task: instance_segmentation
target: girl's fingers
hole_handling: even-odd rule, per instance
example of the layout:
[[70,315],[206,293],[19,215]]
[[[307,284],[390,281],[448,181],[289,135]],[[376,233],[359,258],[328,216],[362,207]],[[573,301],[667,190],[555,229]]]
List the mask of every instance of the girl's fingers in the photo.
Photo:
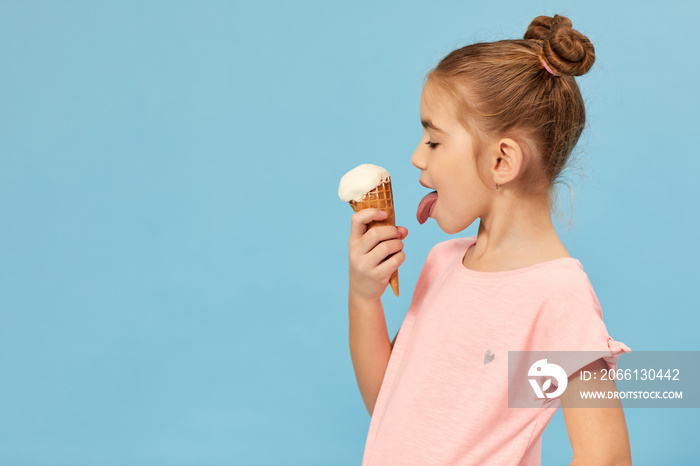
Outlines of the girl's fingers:
[[367,225],[373,221],[377,220],[378,221],[386,219],[388,214],[381,210],[374,208],[368,208],[355,213],[351,216],[351,225],[350,240],[358,240],[364,235],[367,230]]
[[402,226],[398,226],[397,229],[398,229],[401,236],[400,235],[400,239],[405,239],[408,233],[408,229]]
[[394,239],[399,239],[399,232],[396,227],[389,225],[383,226],[376,226],[367,231],[355,245],[355,250],[361,254],[369,254],[386,241]]
[[398,269],[400,265],[404,262],[405,258],[405,254],[402,250],[397,252],[387,259],[377,267],[377,273],[382,276],[390,277],[393,272]]
[[378,244],[373,248],[369,254],[372,258],[372,264],[380,264],[391,255],[400,251],[403,249],[403,241],[397,238],[384,241]]

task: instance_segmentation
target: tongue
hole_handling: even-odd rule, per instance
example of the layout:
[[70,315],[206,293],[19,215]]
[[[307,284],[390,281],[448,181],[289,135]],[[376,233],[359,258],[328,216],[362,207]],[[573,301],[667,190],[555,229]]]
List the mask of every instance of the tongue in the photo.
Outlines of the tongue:
[[438,196],[437,191],[433,191],[425,196],[423,198],[420,202],[417,211],[417,219],[420,224],[425,223],[430,216],[437,200]]

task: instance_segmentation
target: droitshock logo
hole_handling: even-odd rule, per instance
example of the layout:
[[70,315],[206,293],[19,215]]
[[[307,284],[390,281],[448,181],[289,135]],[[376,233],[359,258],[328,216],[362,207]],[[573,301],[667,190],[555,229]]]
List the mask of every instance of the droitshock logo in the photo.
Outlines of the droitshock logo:
[[[548,363],[546,359],[540,359],[531,366],[528,372],[529,377],[545,376],[550,377],[543,384],[541,389],[536,379],[528,378],[528,380],[538,398],[552,398],[560,396],[565,390],[568,382],[566,373],[559,365],[552,363]],[[551,393],[544,393],[552,385],[552,378],[556,379],[557,383],[557,390]]]

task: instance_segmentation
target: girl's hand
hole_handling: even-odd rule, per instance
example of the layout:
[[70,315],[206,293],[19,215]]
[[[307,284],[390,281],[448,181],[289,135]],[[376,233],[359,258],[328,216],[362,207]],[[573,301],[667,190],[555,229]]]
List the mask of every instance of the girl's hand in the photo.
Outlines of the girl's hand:
[[371,222],[385,220],[388,214],[381,210],[374,208],[369,208],[354,213],[351,219],[351,229],[349,241],[349,277],[350,293],[365,300],[379,300],[388,284],[391,274],[402,264],[405,259],[402,240],[406,237],[408,232],[405,227],[384,226],[367,227]]

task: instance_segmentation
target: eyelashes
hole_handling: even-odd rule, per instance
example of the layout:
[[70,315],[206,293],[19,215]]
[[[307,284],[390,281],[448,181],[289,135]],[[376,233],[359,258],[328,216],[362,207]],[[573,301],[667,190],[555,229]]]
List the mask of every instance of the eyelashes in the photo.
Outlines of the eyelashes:
[[438,146],[439,143],[433,143],[429,141],[428,140],[425,144],[429,146],[432,150],[433,149]]

